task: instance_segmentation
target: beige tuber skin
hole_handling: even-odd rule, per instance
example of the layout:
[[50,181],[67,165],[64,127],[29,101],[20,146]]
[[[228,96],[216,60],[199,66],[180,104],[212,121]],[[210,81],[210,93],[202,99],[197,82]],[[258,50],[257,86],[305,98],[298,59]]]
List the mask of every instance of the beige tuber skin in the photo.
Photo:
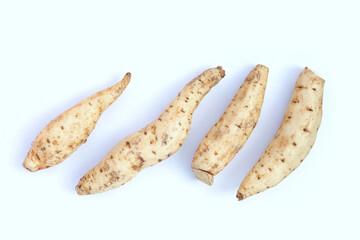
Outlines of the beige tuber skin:
[[23,166],[30,171],[36,171],[53,166],[63,161],[75,151],[81,144],[85,143],[88,137],[94,128],[103,111],[109,107],[122,93],[127,86],[131,78],[131,74],[127,73],[122,80],[118,83],[85,99],[76,105],[61,114],[49,123],[39,134],[36,138],[26,158],[23,163]]
[[237,198],[241,200],[277,185],[294,170],[295,170],[309,153],[315,141],[322,117],[322,107],[324,80],[319,77],[306,67],[300,75],[296,83],[293,94],[285,113],[283,121],[277,133],[257,163],[247,175],[243,181],[237,193]]
[[128,136],[119,142],[105,157],[101,162],[82,177],[76,187],[77,193],[81,195],[98,193],[114,189],[124,184],[129,181],[138,173],[142,170],[148,167],[158,163],[174,154],[182,145],[187,137],[191,123],[193,113],[201,100],[210,90],[214,86],[225,76],[225,71],[220,67],[216,67],[205,71],[189,83],[184,88],[159,117],[144,128]]
[[209,185],[213,185],[214,176],[224,169],[228,163],[232,160],[245,143],[255,127],[259,118],[264,97],[268,75],[268,68],[262,65],[257,65],[249,74],[219,120],[211,129],[200,144],[195,153],[192,164],[192,170],[196,178]]

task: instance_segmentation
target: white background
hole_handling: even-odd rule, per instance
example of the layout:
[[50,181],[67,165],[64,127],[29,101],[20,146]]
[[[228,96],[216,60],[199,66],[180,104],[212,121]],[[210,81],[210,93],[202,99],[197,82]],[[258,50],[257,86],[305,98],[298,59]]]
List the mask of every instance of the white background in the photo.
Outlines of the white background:
[[[359,239],[359,182],[359,107],[360,3],[356,1],[178,1],[19,1],[0,1],[0,73],[1,89],[0,148],[1,152],[0,169],[0,239],[284,239]],[[141,172],[132,181],[115,190],[93,196],[78,196],[74,188],[80,178],[101,160],[112,147],[123,138],[145,126],[159,115],[185,84],[206,69],[222,65],[227,75],[203,100],[194,114],[192,126],[187,140],[181,149],[167,160]],[[277,186],[238,203],[235,194],[242,180],[261,155],[279,127],[298,75],[306,65],[326,81],[324,94],[323,119],[316,142],[311,152],[299,168]],[[212,188],[194,179],[190,166],[193,155],[200,141],[221,115],[250,70],[258,63],[268,66],[270,70],[263,108],[258,124],[244,147],[228,166],[217,176]],[[55,167],[34,173],[28,172],[21,165],[35,137],[49,121],[84,98],[117,82],[128,71],[132,73],[131,82],[123,94],[102,116],[87,142],[65,161]]]

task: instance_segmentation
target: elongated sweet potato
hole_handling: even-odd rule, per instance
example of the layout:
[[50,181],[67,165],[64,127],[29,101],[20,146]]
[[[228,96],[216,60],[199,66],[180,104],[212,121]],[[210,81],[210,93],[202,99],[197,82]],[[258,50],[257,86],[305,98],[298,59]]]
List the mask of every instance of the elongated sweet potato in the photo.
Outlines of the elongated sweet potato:
[[206,71],[201,74],[189,83],[184,88],[159,117],[144,128],[128,136],[119,142],[105,157],[100,163],[83,176],[77,185],[76,190],[80,195],[97,193],[102,192],[116,188],[131,180],[137,173],[146,168],[160,162],[175,153],[182,145],[187,137],[191,123],[193,113],[201,100],[210,90],[214,86],[226,75],[220,66]]
[[309,69],[305,68],[300,75],[296,83],[292,97],[288,106],[282,123],[274,138],[269,145],[257,163],[247,175],[243,181],[237,193],[237,198],[241,200],[272,187],[278,184],[294,170],[295,170],[309,153],[315,141],[322,117],[322,105],[324,80],[317,76]]
[[255,127],[259,118],[264,97],[268,74],[268,68],[262,65],[257,65],[249,74],[217,123],[214,125],[200,144],[195,153],[192,164],[192,170],[196,177],[198,179],[209,185],[213,184],[214,176],[224,169],[227,164],[232,160],[245,143]]
[[94,128],[103,111],[113,103],[122,93],[127,86],[132,75],[128,72],[123,79],[118,83],[85,99],[73,107],[61,114],[49,123],[39,134],[36,138],[23,164],[25,168],[31,171],[35,171],[47,168],[55,165],[63,161],[77,149],[81,144],[85,143],[88,137]]

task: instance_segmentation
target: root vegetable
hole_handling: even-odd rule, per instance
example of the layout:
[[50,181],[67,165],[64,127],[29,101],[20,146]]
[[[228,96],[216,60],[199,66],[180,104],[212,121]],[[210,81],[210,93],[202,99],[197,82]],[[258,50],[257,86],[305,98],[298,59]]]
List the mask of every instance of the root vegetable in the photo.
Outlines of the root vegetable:
[[214,86],[226,75],[220,66],[205,71],[189,83],[184,88],[159,117],[144,128],[128,136],[119,142],[105,157],[101,162],[82,177],[76,187],[77,193],[81,195],[98,193],[110,190],[119,187],[132,179],[137,173],[146,168],[160,162],[175,153],[182,145],[187,137],[191,123],[193,113],[201,100],[210,90]]
[[268,68],[262,65],[257,65],[249,74],[217,123],[214,125],[200,144],[195,153],[192,164],[192,170],[196,177],[198,179],[209,185],[213,184],[214,176],[224,169],[227,164],[232,160],[245,143],[256,125],[259,118],[264,97],[268,74]]
[[247,175],[243,181],[237,193],[237,198],[241,200],[270,188],[278,184],[294,170],[295,170],[309,153],[315,141],[322,117],[322,105],[324,81],[307,68],[305,68],[300,75],[296,83],[292,97],[288,106],[282,123],[274,138],[269,145],[257,163]]
[[77,149],[81,144],[85,143],[88,137],[94,128],[103,111],[111,105],[122,93],[127,86],[132,75],[128,72],[123,79],[118,83],[85,99],[76,105],[61,114],[49,123],[39,134],[36,138],[23,164],[25,168],[31,171],[35,171],[47,168],[55,165],[63,161]]

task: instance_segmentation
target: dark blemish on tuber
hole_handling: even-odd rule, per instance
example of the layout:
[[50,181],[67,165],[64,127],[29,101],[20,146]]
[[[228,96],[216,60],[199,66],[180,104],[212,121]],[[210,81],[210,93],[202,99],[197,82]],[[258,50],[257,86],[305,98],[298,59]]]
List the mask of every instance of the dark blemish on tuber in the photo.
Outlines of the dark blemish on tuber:
[[285,159],[280,159],[282,160],[280,161],[284,163],[285,161]]
[[63,130],[64,130],[64,127],[63,126],[59,127]]
[[306,110],[309,111],[313,111],[313,109],[309,107],[307,107]]
[[126,142],[126,146],[129,148],[131,148],[131,146],[129,142],[127,140]]
[[291,143],[295,146],[297,146],[296,142]]
[[307,128],[303,128],[303,131],[309,133],[310,132]]

